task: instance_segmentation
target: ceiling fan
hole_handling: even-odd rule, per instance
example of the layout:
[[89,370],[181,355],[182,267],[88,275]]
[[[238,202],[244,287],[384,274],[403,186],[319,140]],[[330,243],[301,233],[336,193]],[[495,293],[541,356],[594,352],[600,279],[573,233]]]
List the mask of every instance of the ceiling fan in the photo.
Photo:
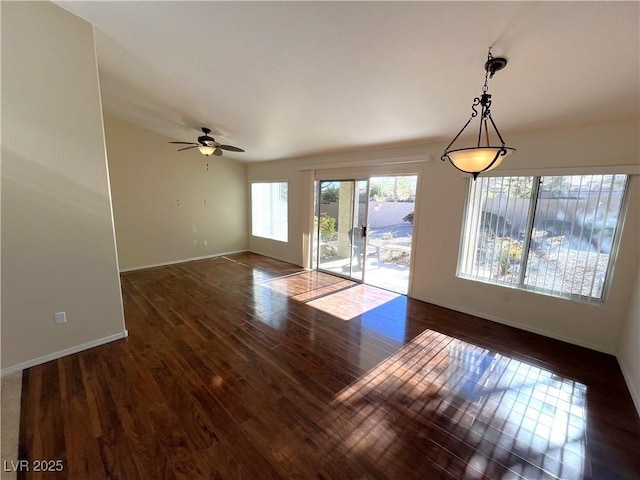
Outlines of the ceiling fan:
[[208,135],[212,131],[208,128],[202,126],[201,129],[204,135],[197,137],[197,143],[193,142],[186,142],[176,141],[168,142],[173,144],[190,145],[187,147],[182,148],[177,151],[182,151],[197,148],[203,155],[208,156],[210,155],[221,156],[224,150],[236,152],[245,152],[241,148],[230,145],[224,145],[216,142],[214,138]]

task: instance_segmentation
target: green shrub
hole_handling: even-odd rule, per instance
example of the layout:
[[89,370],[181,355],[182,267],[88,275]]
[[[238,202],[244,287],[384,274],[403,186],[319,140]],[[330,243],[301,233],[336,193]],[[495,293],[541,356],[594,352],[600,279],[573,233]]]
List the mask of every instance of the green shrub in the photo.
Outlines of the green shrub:
[[[326,242],[331,240],[335,233],[336,219],[330,216],[325,212],[320,213],[320,234],[321,240]],[[318,231],[317,230],[318,226],[318,218],[316,215],[314,218],[314,230]]]
[[499,274],[504,276],[508,273],[510,266],[512,262],[519,262],[522,256],[523,251],[522,246],[520,242],[510,242],[506,243],[501,243],[499,247],[499,255],[498,259],[499,265]]

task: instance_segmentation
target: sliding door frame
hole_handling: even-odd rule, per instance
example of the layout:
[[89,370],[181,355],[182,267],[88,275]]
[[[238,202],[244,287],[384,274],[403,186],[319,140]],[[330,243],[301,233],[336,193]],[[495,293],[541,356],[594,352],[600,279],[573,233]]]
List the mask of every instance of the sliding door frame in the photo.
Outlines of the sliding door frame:
[[415,155],[405,159],[381,160],[374,162],[352,162],[348,164],[334,164],[328,163],[310,164],[299,168],[300,174],[304,175],[308,202],[306,210],[306,228],[303,234],[304,242],[303,257],[303,263],[306,268],[316,269],[313,252],[316,247],[314,221],[314,217],[316,213],[316,193],[315,188],[319,181],[332,179],[349,180],[356,178],[368,180],[372,177],[417,175],[416,198],[414,216],[412,246],[412,253],[410,261],[410,272],[407,296],[413,297],[416,249],[419,244],[420,218],[420,200],[423,196],[421,185],[424,171],[432,162],[424,155]]

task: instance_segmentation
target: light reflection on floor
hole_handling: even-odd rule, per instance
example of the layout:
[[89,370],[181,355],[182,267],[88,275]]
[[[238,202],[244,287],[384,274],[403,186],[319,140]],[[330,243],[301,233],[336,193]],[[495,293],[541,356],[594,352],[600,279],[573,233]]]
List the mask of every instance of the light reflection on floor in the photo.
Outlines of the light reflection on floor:
[[[352,385],[336,395],[331,413],[327,421],[336,441],[335,448],[374,458],[380,463],[388,458],[390,470],[407,441],[421,445],[425,455],[432,455],[441,462],[439,448],[452,453],[467,465],[457,478],[543,478],[578,479],[590,473],[585,471],[586,387],[575,381],[557,376],[551,372],[436,332],[427,330],[397,353],[373,369]],[[424,432],[428,439],[407,438],[407,431]]]
[[271,291],[285,296],[293,300],[303,302],[310,306],[346,321],[355,318],[379,307],[399,297],[399,294],[314,271],[309,271],[268,280],[256,285],[254,289],[254,298],[265,298],[265,294],[259,291],[264,285]]
[[359,284],[353,281],[315,271],[305,271],[275,278],[269,278],[255,284],[254,289],[254,293],[265,286],[270,292],[274,292],[297,301],[305,302],[331,293],[337,291],[357,285]]
[[[402,448],[418,449],[424,458],[433,457],[435,463],[446,466],[446,456],[452,457],[448,472],[459,478],[557,478],[565,480],[580,479],[591,474],[585,460],[586,408],[586,386],[569,378],[562,378],[552,372],[434,331],[427,330],[337,395],[323,427],[332,434],[333,444],[326,447],[350,455],[365,455],[380,463],[388,462],[389,478],[402,478],[406,473],[396,460],[403,457]],[[400,346],[404,341],[405,325],[391,325],[391,318],[403,319],[406,297],[318,272],[311,271],[263,281],[254,288],[255,298],[270,305],[290,299],[304,303],[343,320],[361,317],[362,327],[381,335]]]
[[308,305],[323,311],[343,320],[350,320],[375,309],[399,297],[400,295],[392,292],[361,284],[351,288],[318,298],[306,303]]

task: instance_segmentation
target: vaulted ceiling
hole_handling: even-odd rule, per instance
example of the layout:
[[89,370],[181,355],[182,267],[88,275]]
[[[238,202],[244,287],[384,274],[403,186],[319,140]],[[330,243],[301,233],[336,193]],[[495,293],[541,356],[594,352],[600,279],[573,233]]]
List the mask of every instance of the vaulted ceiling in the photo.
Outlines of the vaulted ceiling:
[[508,57],[508,66],[491,80],[489,90],[493,95],[493,115],[503,135],[524,131],[562,128],[639,119],[640,106],[640,3],[634,2],[264,2],[57,1],[58,5],[94,24],[104,112],[179,140],[193,141],[203,125],[211,128],[218,141],[243,147],[247,153],[224,153],[239,161],[262,161],[344,150],[441,141],[443,148],[469,117],[472,99],[481,93],[487,49],[493,45],[493,55]]

